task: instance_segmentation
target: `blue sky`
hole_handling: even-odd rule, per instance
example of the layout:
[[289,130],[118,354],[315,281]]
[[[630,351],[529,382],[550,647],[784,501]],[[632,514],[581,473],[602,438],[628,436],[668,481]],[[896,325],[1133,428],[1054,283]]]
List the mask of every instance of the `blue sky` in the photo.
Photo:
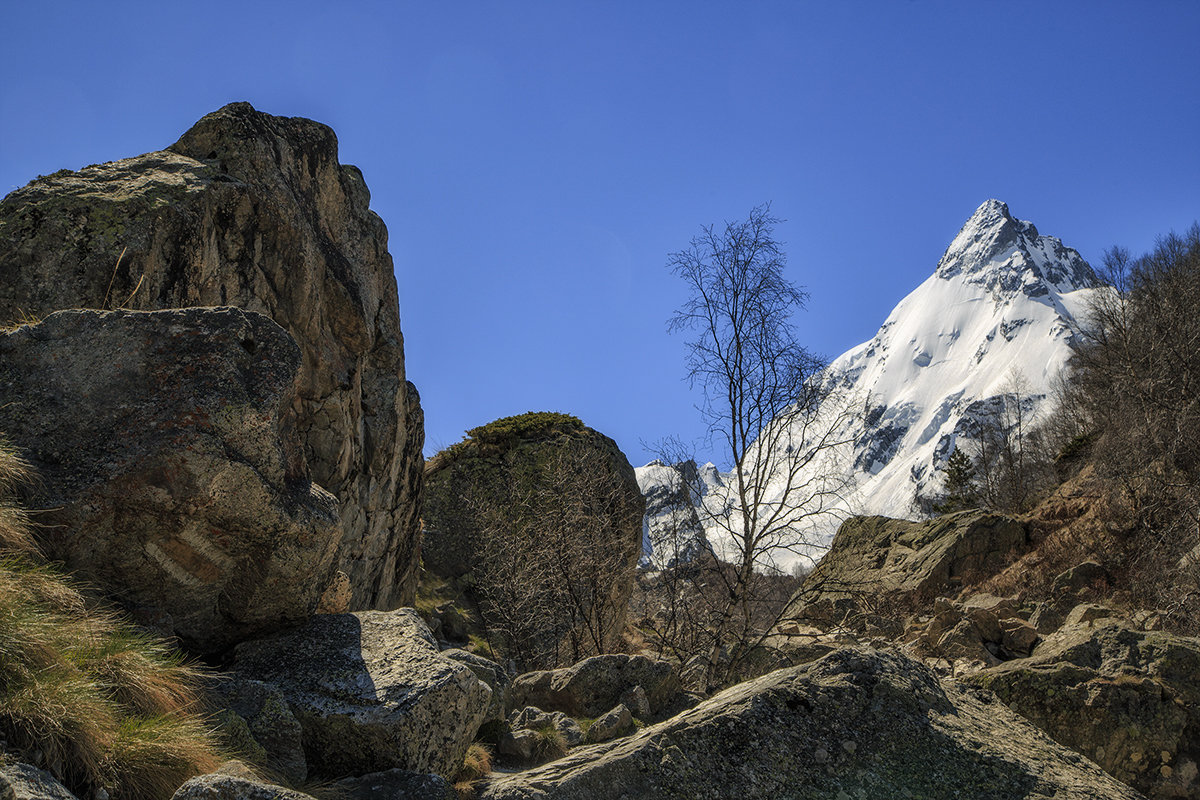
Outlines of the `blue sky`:
[[1161,232],[1184,229],[1200,216],[1200,7],[1194,0],[1048,2],[522,2],[8,3],[0,39],[9,74],[0,87],[0,195],[40,174],[165,148],[204,113],[242,99],[269,113],[312,117],[335,128],[343,162],[360,166],[372,191],[372,207],[387,223],[398,276],[408,375],[422,391],[430,452],[458,440],[466,428],[527,409],[568,411],[616,439],[636,465],[651,458],[641,444],[670,434],[696,439],[702,431],[683,373],[683,342],[666,334],[665,322],[683,295],[663,264],[705,224],[743,217],[757,204],[771,201],[789,256],[789,275],[811,292],[810,308],[798,321],[803,342],[831,357],[870,337],[895,304],[929,274],[956,230],[980,202],[994,196],[1095,263],[1112,243],[1143,252]]

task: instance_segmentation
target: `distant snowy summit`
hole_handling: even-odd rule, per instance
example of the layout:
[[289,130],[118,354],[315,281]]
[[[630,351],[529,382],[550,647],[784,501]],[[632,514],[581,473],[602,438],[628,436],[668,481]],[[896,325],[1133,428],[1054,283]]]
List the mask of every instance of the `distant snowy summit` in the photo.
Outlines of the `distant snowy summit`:
[[856,437],[852,464],[858,489],[846,511],[903,517],[912,515],[915,495],[940,490],[943,468],[958,439],[975,431],[982,416],[995,407],[1005,393],[1018,388],[1029,420],[1046,414],[1052,384],[1069,359],[1077,319],[1084,313],[1099,283],[1094,272],[1078,252],[1054,237],[1040,235],[1032,223],[1014,218],[1005,203],[989,199],[977,209],[945,251],[932,275],[896,306],[873,339],[843,354],[831,364],[830,375],[867,404],[864,430]]
[[996,299],[1001,300],[1018,292],[1032,298],[1047,295],[1052,289],[1062,293],[1096,287],[1098,281],[1092,269],[1074,249],[1064,246],[1059,238],[1040,235],[1033,223],[1013,218],[1006,203],[992,199],[984,202],[960,230],[939,261],[934,276],[945,281],[961,276],[968,283],[986,287]]
[[[1028,420],[1048,414],[1052,384],[1070,357],[1076,320],[1084,313],[1100,282],[1081,254],[1054,237],[1041,235],[1032,223],[1014,218],[1005,203],[988,199],[967,220],[940,259],[933,274],[897,305],[873,338],[833,360],[827,377],[859,402],[864,413],[848,433],[853,440],[852,451],[835,462],[824,459],[816,468],[849,470],[857,488],[842,504],[843,515],[868,513],[907,518],[915,515],[914,497],[940,491],[945,463],[960,438],[973,436],[981,419],[1018,385]],[[723,505],[693,497],[700,525],[714,544],[720,526],[705,517],[705,510]],[[831,538],[835,524],[816,535]],[[655,529],[648,504],[647,530]]]

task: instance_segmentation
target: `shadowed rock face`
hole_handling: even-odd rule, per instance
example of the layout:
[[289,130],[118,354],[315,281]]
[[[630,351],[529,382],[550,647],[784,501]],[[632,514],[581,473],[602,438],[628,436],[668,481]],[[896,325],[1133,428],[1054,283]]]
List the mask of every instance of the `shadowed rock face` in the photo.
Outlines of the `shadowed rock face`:
[[290,336],[266,316],[233,308],[193,308],[158,312],[65,311],[0,336],[0,428],[30,461],[41,479],[30,499],[46,554],[100,586],[144,621],[177,634],[190,648],[211,653],[247,637],[309,616],[332,576],[339,537],[334,497],[310,481],[299,442],[284,413],[294,399],[294,378],[301,354]]
[[337,495],[343,532],[338,565],[351,578],[353,608],[392,608],[413,600],[418,547],[423,435],[418,394],[405,377],[396,285],[384,224],[369,208],[369,192],[357,167],[339,165],[334,131],[311,120],[264,115],[245,103],[234,103],[204,117],[167,150],[40,178],[0,202],[0,322],[69,307],[159,309],[195,306],[236,306],[268,315],[293,335],[301,351],[296,393],[288,412],[300,436],[313,479]]
[[781,670],[732,688],[690,710],[619,741],[575,750],[565,757],[536,769],[494,779],[480,795],[487,800],[601,800],[605,798],[756,799],[865,797],[1006,800],[1013,798],[1071,800],[1135,800],[1140,796],[1085,759],[1059,745],[985,693],[975,694],[938,681],[930,670],[900,654],[843,649],[809,665]]
[[423,564],[435,576],[454,579],[471,578],[465,592],[472,603],[484,609],[484,624],[508,622],[487,609],[502,604],[510,615],[519,605],[533,624],[509,634],[520,638],[515,657],[526,667],[556,665],[564,652],[576,657],[613,647],[626,617],[641,542],[641,522],[646,508],[633,469],[614,441],[572,417],[551,412],[534,412],[498,420],[468,432],[469,438],[446,449],[430,460],[425,473]]

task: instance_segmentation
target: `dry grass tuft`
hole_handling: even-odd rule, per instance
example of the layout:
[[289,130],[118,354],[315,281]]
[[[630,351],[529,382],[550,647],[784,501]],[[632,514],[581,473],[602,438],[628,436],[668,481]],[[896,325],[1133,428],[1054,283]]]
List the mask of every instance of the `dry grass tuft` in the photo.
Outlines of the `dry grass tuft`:
[[[160,800],[171,795],[185,779],[216,768],[222,759],[204,719],[198,712],[199,673],[163,644],[89,602],[64,578],[37,560],[27,519],[9,502],[0,510],[0,735],[9,747],[51,772],[80,797],[90,797],[101,787],[115,800]],[[0,498],[28,477],[28,468],[0,441]]]
[[0,434],[0,550],[30,553],[37,550],[31,534],[28,517],[24,510],[11,501],[11,497],[17,489],[32,482],[32,472],[27,462],[20,458],[5,438]]
[[455,782],[464,781],[474,781],[486,776],[492,771],[492,755],[488,748],[479,743],[472,743],[464,756],[463,763],[455,777]]
[[0,324],[0,332],[5,333],[12,332],[25,325],[34,325],[40,322],[40,318],[21,309],[17,309],[14,318],[6,322]]
[[472,800],[477,796],[478,782],[492,772],[492,756],[490,750],[480,743],[472,743],[464,756],[463,763],[454,778],[453,785],[459,800]]

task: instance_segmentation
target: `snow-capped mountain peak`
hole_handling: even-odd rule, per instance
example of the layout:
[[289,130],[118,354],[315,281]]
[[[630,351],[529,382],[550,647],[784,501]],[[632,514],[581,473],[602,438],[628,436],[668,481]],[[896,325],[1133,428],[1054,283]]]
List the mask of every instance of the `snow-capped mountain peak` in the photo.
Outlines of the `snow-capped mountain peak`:
[[1040,235],[1032,222],[1015,219],[1004,202],[990,199],[981,204],[960,230],[938,262],[935,276],[946,281],[957,277],[966,282],[983,286],[998,300],[1019,291],[1030,298],[1045,297],[1052,288],[1060,293],[1096,286],[1097,282],[1094,272],[1076,250],[1064,246],[1058,238]]
[[[939,492],[946,460],[961,441],[977,437],[982,423],[1017,392],[1027,422],[1049,413],[1051,386],[1070,356],[1076,322],[1100,288],[1094,272],[1078,252],[1054,237],[1041,235],[1032,223],[1014,218],[1005,203],[990,199],[978,207],[950,243],[931,276],[898,303],[874,337],[832,361],[827,377],[864,410],[837,438],[853,438],[852,452],[814,463],[813,470],[850,469],[858,491],[844,502],[843,514],[880,514],[897,518],[915,515],[914,497]],[[720,549],[718,527],[704,523],[708,540]],[[711,507],[720,486],[711,488],[706,506]],[[820,533],[832,537],[832,529]]]

